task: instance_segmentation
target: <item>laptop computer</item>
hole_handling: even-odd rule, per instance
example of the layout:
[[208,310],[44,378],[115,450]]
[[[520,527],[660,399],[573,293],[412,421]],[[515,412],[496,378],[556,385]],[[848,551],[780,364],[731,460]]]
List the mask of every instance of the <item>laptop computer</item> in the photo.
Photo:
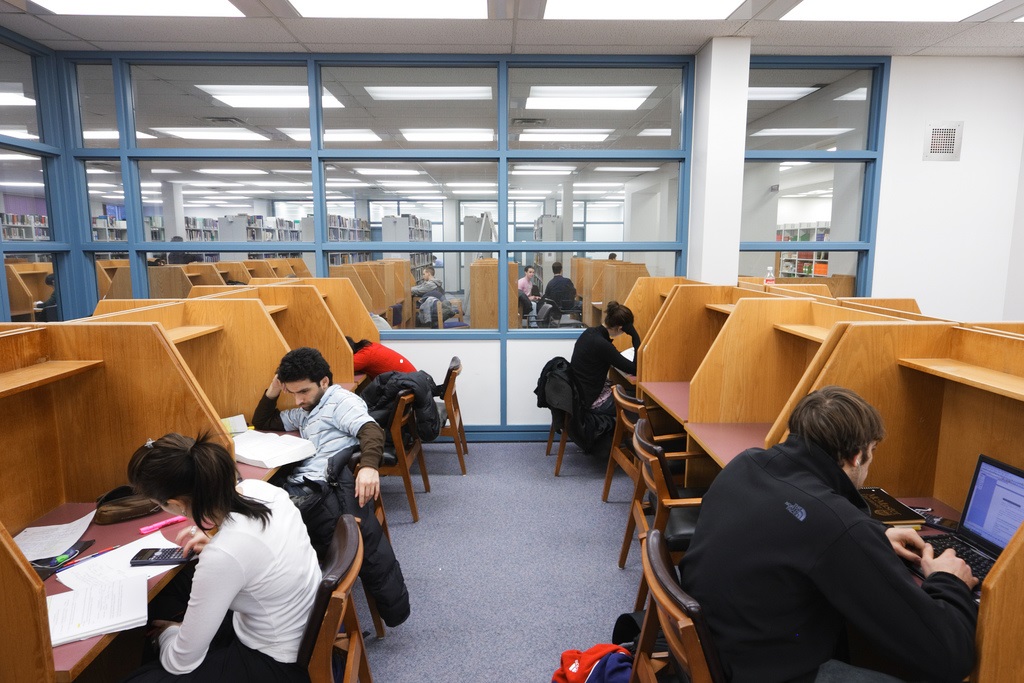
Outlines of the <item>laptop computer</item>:
[[970,566],[975,577],[981,581],[1024,520],[1024,471],[982,454],[978,459],[973,478],[969,488],[958,528],[953,533],[928,536],[923,539],[932,545],[936,556],[950,546]]

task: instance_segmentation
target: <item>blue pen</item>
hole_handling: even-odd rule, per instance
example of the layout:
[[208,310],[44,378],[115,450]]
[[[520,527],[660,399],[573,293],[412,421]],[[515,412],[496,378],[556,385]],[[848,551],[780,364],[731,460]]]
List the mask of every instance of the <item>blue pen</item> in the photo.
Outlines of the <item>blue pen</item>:
[[78,559],[72,561],[62,566],[55,571],[57,573],[78,565],[90,559],[94,558],[121,547],[119,544],[99,551],[91,555]]

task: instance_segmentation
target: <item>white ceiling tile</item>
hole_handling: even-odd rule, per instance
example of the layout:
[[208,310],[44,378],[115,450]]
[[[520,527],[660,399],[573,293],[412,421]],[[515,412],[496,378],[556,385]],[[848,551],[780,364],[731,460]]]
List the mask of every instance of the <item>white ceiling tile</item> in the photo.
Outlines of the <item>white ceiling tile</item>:
[[24,37],[42,42],[49,39],[62,40],[67,40],[79,37],[72,31],[65,31],[52,25],[46,21],[36,16],[25,14],[14,14],[6,13],[0,15],[0,25],[13,31]]
[[475,43],[465,42],[450,43],[443,45],[424,43],[413,43],[403,42],[395,44],[377,41],[368,43],[310,43],[304,44],[309,52],[331,54],[361,53],[380,54],[386,53],[405,54],[425,53],[446,54],[508,54],[512,52],[511,45],[488,42]]
[[983,48],[987,47],[1002,48],[1024,47],[1024,22],[995,23],[972,24],[964,30],[946,39],[933,43],[937,47],[966,47]]
[[213,51],[230,52],[304,53],[308,51],[301,45],[294,43],[273,43],[261,42],[257,47],[250,41],[219,41],[215,49],[208,42],[196,41],[173,41],[169,42],[151,41],[120,41],[98,40],[93,42],[99,50],[140,52],[145,51],[170,52],[209,52]]
[[653,22],[633,21],[624,22],[608,21],[562,21],[518,20],[516,27],[516,46],[573,44],[591,46],[594,53],[599,53],[604,45],[632,45],[636,50],[643,51],[648,44],[703,44],[712,37],[732,35],[745,24],[741,21],[720,21]]
[[547,45],[542,43],[533,43],[525,45],[516,42],[514,54],[565,54],[584,55],[597,54],[620,55],[678,55],[693,54],[697,52],[704,43],[691,45],[672,43],[662,45],[651,43],[640,45],[625,44],[619,45],[599,44],[601,45],[561,43]]
[[916,55],[925,56],[993,57],[1024,57],[1024,44],[1016,47],[974,47],[970,46],[960,47],[943,46],[939,47],[925,48],[915,53]]
[[344,43],[346,38],[350,37],[363,44],[380,41],[384,46],[400,47],[401,43],[413,43],[432,46],[431,50],[445,51],[461,42],[482,44],[499,43],[511,43],[513,32],[513,20],[482,20],[450,21],[438,20],[314,19],[291,19],[285,18],[280,20],[282,25],[300,41],[308,43]]
[[737,34],[752,36],[754,46],[780,45],[803,46],[832,46],[826,54],[843,54],[835,47],[882,46],[926,46],[950,37],[963,30],[963,25],[954,24],[878,22],[856,23],[840,22],[750,21]]
[[220,41],[248,41],[249,51],[259,51],[263,42],[288,42],[294,39],[275,19],[260,19],[140,17],[48,16],[49,22],[83,39],[98,42],[113,39],[142,42],[209,41],[208,50],[217,51]]

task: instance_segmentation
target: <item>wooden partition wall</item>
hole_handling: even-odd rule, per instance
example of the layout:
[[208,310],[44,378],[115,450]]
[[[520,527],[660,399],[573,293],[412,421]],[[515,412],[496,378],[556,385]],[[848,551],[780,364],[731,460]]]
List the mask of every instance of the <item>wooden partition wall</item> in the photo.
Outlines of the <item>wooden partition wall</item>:
[[251,423],[252,412],[261,393],[266,389],[282,356],[289,350],[289,346],[262,301],[253,299],[195,299],[108,314],[82,320],[98,323],[117,322],[159,322],[165,329],[168,341],[175,346],[214,407],[217,415],[225,417],[241,414]]
[[350,281],[353,288],[359,297],[367,311],[379,314],[375,309],[373,299],[364,284],[359,274],[353,266],[349,264],[329,266],[329,278],[334,279],[339,279],[343,278]]
[[[94,264],[97,283],[97,295],[100,300],[104,299],[110,289],[114,279],[118,277],[118,273],[123,269],[127,275],[128,291],[130,297],[130,278],[129,261],[126,259],[97,259]],[[120,298],[130,298],[128,297],[117,297]]]
[[344,334],[357,341],[363,339],[375,342],[380,342],[380,332],[374,323],[359,291],[362,287],[360,280],[356,278],[331,276],[327,278],[315,278],[311,277],[292,279],[253,279],[250,284],[257,285],[277,284],[282,285],[311,285],[319,291],[325,304]]
[[35,302],[48,300],[54,286],[45,284],[45,277],[53,272],[52,263],[6,263],[5,267],[9,299],[12,317],[24,317],[30,321],[35,320]]
[[[635,280],[628,294],[622,301],[634,313],[634,326],[642,339],[646,338],[656,316],[672,287],[678,284],[704,284],[697,281],[682,277],[657,277],[643,276]],[[621,344],[629,345],[628,339],[616,344],[620,350],[627,348]]]
[[[498,260],[494,258],[478,258],[470,264],[470,307],[469,314],[471,327],[478,329],[497,329],[499,317],[498,302]],[[518,305],[517,263],[509,261],[508,266],[507,290],[508,294],[508,307],[507,316],[509,329],[520,328],[520,317]]]
[[[832,383],[853,389],[881,412],[888,433],[877,449],[866,484],[883,487],[897,496],[932,496],[957,509],[962,507],[978,456],[982,453],[1024,469],[1024,337],[936,322],[907,322],[899,323],[850,323],[828,359],[817,372],[808,372],[796,388],[769,434],[769,444],[786,438],[782,415],[787,415],[804,394]],[[977,639],[978,661],[971,680],[983,683],[1015,680],[1024,669],[1024,652],[1019,645],[1024,623],[1019,606],[1024,602],[1024,529],[1019,530],[984,582]]]
[[70,502],[90,502],[109,489],[126,482],[126,465],[132,453],[147,440],[171,431],[195,435],[204,430],[233,452],[233,446],[208,399],[195,383],[190,371],[158,325],[152,323],[98,324],[73,322],[21,328],[5,325],[0,336],[0,410],[4,415],[29,417],[4,422],[3,477],[0,481],[0,583],[3,587],[4,608],[0,612],[0,655],[4,680],[49,683],[74,679],[114,638],[113,634],[65,645],[55,650],[76,650],[74,671],[56,671],[50,639],[44,585],[11,539],[41,515]]

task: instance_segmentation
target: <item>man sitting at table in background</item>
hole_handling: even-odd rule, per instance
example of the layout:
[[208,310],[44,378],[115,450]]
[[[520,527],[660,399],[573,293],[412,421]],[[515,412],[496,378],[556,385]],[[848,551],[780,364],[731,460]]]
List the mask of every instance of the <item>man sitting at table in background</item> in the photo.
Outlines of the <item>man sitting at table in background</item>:
[[562,262],[556,261],[551,264],[552,277],[548,282],[544,292],[543,298],[549,299],[555,302],[563,313],[573,311],[582,310],[582,304],[576,301],[576,289],[571,279],[562,275],[563,267]]
[[[365,588],[376,601],[382,618],[391,627],[406,621],[410,613],[409,598],[400,566],[391,546],[373,512],[373,502],[379,492],[379,465],[383,456],[384,431],[369,414],[365,403],[359,396],[333,383],[331,368],[317,349],[304,347],[290,351],[283,357],[270,385],[261,398],[253,414],[253,425],[258,429],[277,431],[297,431],[315,445],[316,453],[273,482],[286,490],[302,513],[315,548],[320,555],[330,542],[338,519],[342,514],[352,514],[358,518],[364,543],[364,562],[360,574]],[[297,408],[278,411],[275,404],[282,391],[293,395]],[[360,455],[354,476],[349,462],[358,451]]]
[[[970,590],[977,584],[968,566],[949,549],[937,557],[914,529],[889,528],[872,519],[858,490],[864,484],[876,445],[885,435],[879,412],[851,390],[830,385],[804,397],[790,415],[788,440],[768,450],[752,448],[737,456],[718,474],[704,498],[693,539],[680,565],[682,587],[700,603],[731,683],[897,681],[893,677],[840,662],[846,650],[845,626],[858,630],[877,649],[916,677],[933,682],[960,682],[971,671],[975,658],[974,637],[978,611]],[[918,587],[902,561],[918,564],[926,578]]]

